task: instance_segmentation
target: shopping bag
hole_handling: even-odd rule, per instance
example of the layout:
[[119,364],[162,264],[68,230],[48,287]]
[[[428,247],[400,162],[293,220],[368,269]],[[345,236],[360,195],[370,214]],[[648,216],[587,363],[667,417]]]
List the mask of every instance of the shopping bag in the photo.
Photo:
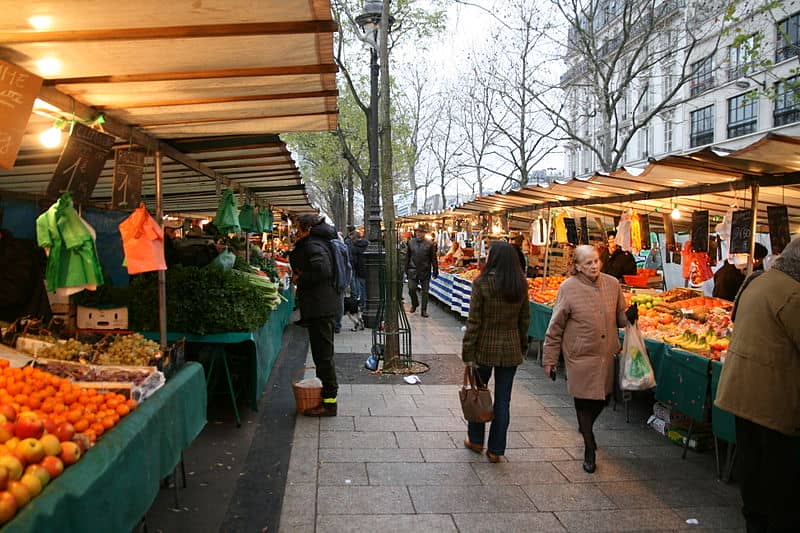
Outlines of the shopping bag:
[[463,386],[459,392],[459,396],[462,408],[464,418],[469,422],[476,422],[483,423],[493,421],[493,402],[491,394],[485,384],[483,384],[475,368],[471,366],[466,366],[464,370]]
[[223,196],[219,204],[214,221],[215,226],[223,233],[236,233],[241,231],[239,220],[239,216],[237,212],[237,201],[234,192],[229,189],[224,191]]
[[630,391],[647,390],[657,386],[652,366],[649,359],[641,332],[635,324],[628,324],[625,329],[625,335],[623,344],[622,359],[620,367],[620,379],[621,389]]

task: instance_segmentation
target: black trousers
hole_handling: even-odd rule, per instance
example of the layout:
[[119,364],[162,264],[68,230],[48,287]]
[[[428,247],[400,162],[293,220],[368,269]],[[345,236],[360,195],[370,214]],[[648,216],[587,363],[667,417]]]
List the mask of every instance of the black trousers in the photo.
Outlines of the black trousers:
[[334,328],[335,316],[311,319],[307,320],[310,345],[313,360],[316,367],[316,375],[322,382],[322,399],[328,399],[337,398],[338,387],[334,359]]
[[800,530],[800,437],[791,437],[736,416],[736,463],[741,482],[741,492],[743,503],[742,511],[745,518],[748,533],[779,533]]
[[417,280],[409,277],[408,282],[408,291],[411,299],[412,307],[419,307],[420,303],[417,292],[421,291],[421,308],[422,312],[426,312],[427,308],[429,293],[430,278],[422,280]]
[[599,400],[574,398],[575,407],[578,421],[579,429],[583,437],[586,449],[593,449],[597,447],[593,433],[593,425],[607,403],[605,400]]

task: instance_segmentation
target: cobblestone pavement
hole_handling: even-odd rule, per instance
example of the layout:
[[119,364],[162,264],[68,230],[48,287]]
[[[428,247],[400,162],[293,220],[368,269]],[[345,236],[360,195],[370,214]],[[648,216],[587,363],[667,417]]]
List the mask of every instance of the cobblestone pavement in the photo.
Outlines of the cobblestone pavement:
[[[318,419],[297,417],[280,521],[280,533],[401,532],[667,531],[688,530],[744,531],[737,487],[717,481],[713,453],[691,453],[682,461],[680,449],[638,421],[627,423],[622,409],[606,409],[596,424],[598,468],[592,476],[582,471],[582,442],[564,380],[548,381],[535,361],[527,359],[518,370],[511,401],[512,415],[505,463],[492,464],[484,457],[463,448],[467,425],[461,416],[457,393],[460,374],[444,385],[423,384],[345,384],[340,387],[338,403],[339,417]],[[463,323],[434,304],[428,320],[411,314],[415,352],[450,354],[459,357]],[[336,353],[368,353],[371,340],[369,332],[344,332],[336,337]]]

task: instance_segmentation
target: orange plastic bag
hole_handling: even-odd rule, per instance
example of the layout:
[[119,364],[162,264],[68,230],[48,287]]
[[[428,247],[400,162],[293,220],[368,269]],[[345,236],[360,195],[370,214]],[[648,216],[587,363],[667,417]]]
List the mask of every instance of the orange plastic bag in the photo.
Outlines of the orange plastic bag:
[[118,226],[121,234],[128,273],[133,274],[167,269],[164,252],[164,238],[162,228],[148,212],[143,203],[134,212]]

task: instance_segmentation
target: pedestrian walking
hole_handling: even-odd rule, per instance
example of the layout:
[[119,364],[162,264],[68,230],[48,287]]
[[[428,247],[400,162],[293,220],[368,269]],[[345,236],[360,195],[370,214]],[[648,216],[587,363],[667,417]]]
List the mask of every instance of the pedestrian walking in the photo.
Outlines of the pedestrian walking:
[[360,309],[363,312],[366,308],[366,279],[367,271],[364,253],[369,245],[369,241],[363,237],[359,231],[355,230],[351,234],[350,254],[353,271],[353,281],[351,291],[356,293],[350,295],[358,298]]
[[560,354],[564,357],[568,379],[568,392],[573,397],[580,431],[583,437],[585,446],[583,468],[588,474],[596,470],[596,442],[592,426],[606,404],[613,389],[614,356],[620,350],[620,346],[617,328],[625,326],[629,317],[632,323],[638,317],[636,307],[632,305],[626,317],[625,300],[618,279],[600,272],[601,266],[597,249],[588,245],[580,245],[574,251],[571,275],[560,287],[545,338],[543,354],[544,369],[547,376],[554,377]]
[[324,218],[314,214],[306,214],[298,217],[297,241],[290,255],[290,260],[297,289],[297,301],[301,316],[301,324],[308,328],[310,347],[316,370],[316,376],[322,381],[322,403],[318,406],[304,411],[305,416],[336,416],[337,410],[336,401],[338,388],[334,360],[334,325],[339,303],[339,294],[335,286],[336,257],[331,240],[337,238],[334,228],[326,223]]
[[742,509],[748,532],[782,532],[797,531],[800,526],[800,508],[797,503],[800,492],[800,239],[794,238],[766,272],[747,278],[737,297],[732,315],[735,325],[717,390],[716,405],[736,416],[736,454],[743,505]]
[[[470,309],[462,345],[462,358],[466,365],[477,365],[477,372],[483,383],[487,383],[494,372],[495,388],[493,411],[494,418],[490,425],[486,454],[491,462],[496,463],[501,461],[505,453],[510,415],[510,403],[513,381],[517,368],[523,361],[523,353],[527,351],[530,308],[527,296],[527,285],[515,248],[509,244],[498,241],[492,244],[487,261],[480,275],[473,282]],[[467,448],[477,453],[482,453],[485,434],[485,423],[468,422],[468,436],[463,443]]]
[[429,227],[421,223],[415,230],[415,238],[408,240],[407,252],[404,269],[408,280],[408,290],[412,305],[409,312],[414,313],[421,303],[421,317],[428,317],[427,309],[429,288],[431,276],[438,277],[438,267],[436,245],[430,240],[425,237]]

